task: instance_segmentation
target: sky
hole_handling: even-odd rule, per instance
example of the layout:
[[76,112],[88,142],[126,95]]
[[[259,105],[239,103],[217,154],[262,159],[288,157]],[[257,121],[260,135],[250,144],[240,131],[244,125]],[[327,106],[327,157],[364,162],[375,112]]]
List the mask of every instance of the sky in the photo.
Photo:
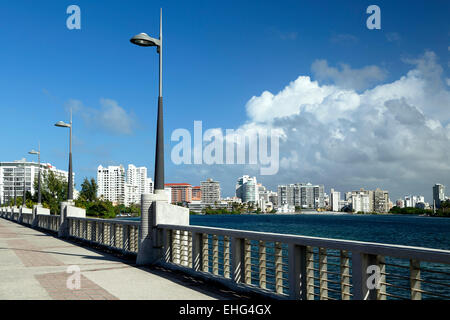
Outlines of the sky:
[[[149,167],[149,175],[153,178],[158,82],[158,56],[155,49],[133,46],[128,39],[141,31],[158,38],[159,26],[159,9],[163,8],[165,175],[167,183],[186,182],[195,185],[208,178],[220,181],[223,196],[233,196],[237,178],[245,174],[254,176],[269,189],[275,190],[278,184],[304,182],[324,185],[327,193],[332,188],[342,192],[379,187],[390,192],[393,201],[406,195],[424,195],[426,201],[432,201],[432,185],[442,183],[450,189],[450,2],[445,1],[102,1],[0,1],[0,162],[32,157],[26,153],[40,142],[42,161],[66,170],[68,162],[68,130],[54,127],[55,121],[69,121],[69,109],[73,110],[73,161],[77,190],[85,177],[95,177],[97,165],[133,165]],[[194,134],[194,121],[202,121],[203,129],[271,130],[280,134],[278,173],[271,175],[260,175],[259,165],[237,164],[175,164],[170,153],[178,143],[170,138],[175,129],[183,128]],[[374,4],[381,9],[381,29],[369,30],[366,25],[368,6]],[[66,22],[70,15],[65,12],[70,5],[78,5],[81,11],[81,29],[68,30]]]

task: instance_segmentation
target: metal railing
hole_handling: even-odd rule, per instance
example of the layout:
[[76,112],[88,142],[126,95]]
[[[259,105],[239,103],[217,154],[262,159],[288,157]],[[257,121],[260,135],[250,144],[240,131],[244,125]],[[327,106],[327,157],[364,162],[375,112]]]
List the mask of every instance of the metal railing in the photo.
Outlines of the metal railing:
[[[376,299],[380,300],[393,299],[450,299],[450,251],[445,250],[313,237],[197,226],[158,225],[156,235],[164,254],[162,263],[170,267],[180,268],[188,272],[225,282],[229,286],[249,289],[283,298],[293,299],[324,300]],[[139,249],[140,221],[112,220],[68,217],[66,226],[70,237],[83,240],[128,254],[137,254]],[[35,215],[37,227],[58,232],[61,224],[60,215]],[[18,214],[2,210],[0,215],[5,218],[18,221]],[[32,224],[32,214],[26,213],[22,215],[22,224]]]
[[20,221],[24,224],[31,225],[33,221],[33,214],[31,213],[22,213],[22,221]]
[[177,267],[225,282],[232,286],[238,286],[269,293],[281,298],[314,300],[387,299],[450,299],[450,251],[406,246],[279,234],[195,226],[159,225],[159,232],[164,250],[164,264]]
[[140,221],[110,220],[87,218],[80,218],[68,217],[69,229],[69,235],[72,237],[84,240],[110,248],[110,249],[119,250],[125,253],[137,254],[139,247],[139,239]]
[[57,232],[59,231],[60,223],[60,215],[45,215],[37,214],[36,216],[37,222],[36,226],[39,228],[52,231]]

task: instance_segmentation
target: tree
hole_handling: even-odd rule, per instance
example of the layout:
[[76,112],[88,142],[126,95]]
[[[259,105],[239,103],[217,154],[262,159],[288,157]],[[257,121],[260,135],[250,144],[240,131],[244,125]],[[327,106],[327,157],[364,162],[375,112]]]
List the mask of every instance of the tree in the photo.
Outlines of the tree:
[[85,177],[83,182],[81,185],[81,190],[79,196],[80,197],[81,197],[87,201],[92,201],[90,202],[97,200],[97,192],[98,186],[94,178],[89,179]]
[[[60,202],[67,200],[67,188],[68,184],[66,180],[61,177],[55,175],[53,171],[47,171],[43,173],[41,187],[41,191],[43,206],[49,208],[52,214],[59,214],[60,208]],[[34,187],[36,191],[38,187],[36,179]]]

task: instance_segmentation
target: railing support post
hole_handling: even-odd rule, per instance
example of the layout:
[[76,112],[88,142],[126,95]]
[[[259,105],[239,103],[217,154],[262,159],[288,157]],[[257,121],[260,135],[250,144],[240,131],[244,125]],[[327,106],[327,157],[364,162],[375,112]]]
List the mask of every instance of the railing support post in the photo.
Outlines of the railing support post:
[[202,268],[201,263],[202,265],[202,233],[192,232],[192,267],[194,271],[200,271]]
[[295,300],[299,299],[304,300],[306,299],[306,246],[300,246],[290,243],[288,246],[288,253],[289,269],[288,273],[289,285],[289,294],[290,298]]
[[232,275],[233,282],[240,283],[244,281],[245,271],[245,239],[232,237],[231,240],[231,255]]
[[355,300],[377,300],[377,291],[376,287],[372,288],[368,288],[368,282],[370,274],[368,272],[368,267],[372,265],[377,265],[377,256],[375,255],[367,254],[359,252],[352,252],[352,270],[353,292],[353,296]]
[[422,300],[421,285],[421,276],[420,265],[420,261],[416,260],[410,260],[410,279],[411,295],[411,299],[414,300]]

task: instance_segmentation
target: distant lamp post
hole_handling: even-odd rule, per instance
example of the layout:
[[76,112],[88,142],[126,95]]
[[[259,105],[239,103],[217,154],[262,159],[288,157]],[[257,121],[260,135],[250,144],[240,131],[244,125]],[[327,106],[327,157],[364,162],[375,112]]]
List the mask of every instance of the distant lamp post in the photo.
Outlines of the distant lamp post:
[[23,170],[23,190],[22,203],[22,207],[25,207],[26,205],[26,173],[25,162],[22,166]]
[[62,121],[58,121],[54,126],[68,128],[70,129],[69,140],[69,163],[68,184],[68,192],[67,197],[68,201],[73,199],[73,186],[72,167],[72,111],[71,109],[70,116],[70,123],[66,123]]
[[156,141],[155,164],[155,193],[164,193],[164,141],[163,118],[163,110],[162,87],[162,8],[160,14],[160,32],[159,39],[152,38],[145,33],[141,33],[131,38],[129,42],[142,47],[151,47],[155,46],[159,55],[159,86],[158,109],[157,124]]
[[38,151],[35,151],[34,149],[28,152],[29,154],[38,155],[38,205],[42,204],[41,203],[41,172],[40,155],[40,142],[38,145]]

